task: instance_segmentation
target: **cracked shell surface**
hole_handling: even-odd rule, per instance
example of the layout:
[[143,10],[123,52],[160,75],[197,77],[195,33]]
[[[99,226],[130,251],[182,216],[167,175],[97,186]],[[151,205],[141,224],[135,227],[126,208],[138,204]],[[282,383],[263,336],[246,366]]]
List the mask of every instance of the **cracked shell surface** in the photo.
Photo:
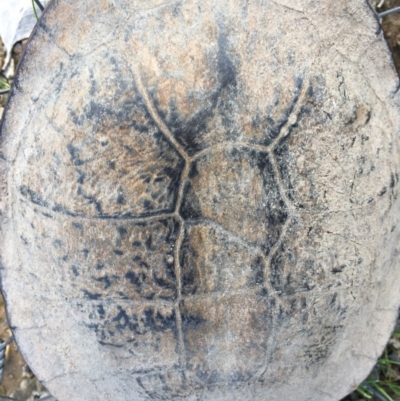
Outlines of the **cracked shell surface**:
[[0,169],[8,184],[1,186],[1,276],[14,335],[31,368],[59,401],[143,401],[147,400],[214,401],[337,401],[355,388],[369,372],[390,335],[400,302],[399,245],[399,83],[377,22],[366,2],[355,0],[340,1],[284,0],[249,1],[211,0],[197,1],[53,0],[35,29],[16,78],[1,131]]

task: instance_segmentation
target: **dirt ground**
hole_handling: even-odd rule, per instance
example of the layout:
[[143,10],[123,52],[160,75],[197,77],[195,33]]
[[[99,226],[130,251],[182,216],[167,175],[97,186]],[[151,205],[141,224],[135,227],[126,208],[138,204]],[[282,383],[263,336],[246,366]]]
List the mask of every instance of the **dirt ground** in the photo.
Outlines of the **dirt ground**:
[[[27,365],[16,347],[15,343],[11,343],[6,350],[6,357],[3,375],[0,386],[0,396],[8,396],[14,398],[19,401],[31,401],[46,397],[49,395],[46,390],[34,376]],[[0,294],[0,338],[6,340],[12,335],[11,331],[7,323],[7,319],[5,313],[5,307],[3,299]]]
[[[400,12],[382,18],[382,27],[386,38],[389,44],[397,70],[400,76]],[[400,0],[386,0],[384,4],[377,12],[382,12],[400,6]]]
[[[49,396],[45,389],[34,376],[18,351],[14,342],[7,347],[5,365],[3,377],[0,383],[0,400],[11,400],[10,396],[17,401],[50,400]],[[390,47],[397,70],[400,76],[400,12],[383,18],[382,25],[385,35]],[[0,74],[0,91],[13,83],[12,82],[14,71],[23,52],[26,41],[15,45],[13,50],[12,65],[6,74]],[[0,339],[7,340],[12,334],[7,322],[4,301],[0,293]],[[400,361],[400,340],[393,337],[386,350],[387,354],[396,360]],[[400,6],[400,0],[386,0],[378,12],[382,12],[388,9]],[[367,400],[358,393],[354,392],[341,401],[362,401]],[[0,94],[0,119],[7,99],[7,94]],[[4,48],[0,38],[0,71],[1,71],[5,56]],[[394,371],[393,380],[400,384],[400,365]],[[379,366],[372,372],[372,377],[380,377],[381,372]],[[393,398],[394,401],[400,401],[399,398]],[[370,398],[370,400],[378,400],[378,398]],[[380,0],[375,0],[378,5]],[[400,324],[398,329],[400,333]]]

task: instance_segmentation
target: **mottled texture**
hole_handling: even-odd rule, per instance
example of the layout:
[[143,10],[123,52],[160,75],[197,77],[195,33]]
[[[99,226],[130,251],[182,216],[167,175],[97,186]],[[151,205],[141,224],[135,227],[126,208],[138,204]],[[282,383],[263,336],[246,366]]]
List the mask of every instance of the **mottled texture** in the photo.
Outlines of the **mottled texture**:
[[380,353],[393,326],[400,301],[399,246],[399,83],[377,22],[367,3],[360,0],[179,1],[131,0],[53,0],[37,26],[20,67],[1,131],[0,154],[1,279],[16,340],[35,373],[60,401],[139,401],[162,400],[187,401],[337,401],[362,381]]

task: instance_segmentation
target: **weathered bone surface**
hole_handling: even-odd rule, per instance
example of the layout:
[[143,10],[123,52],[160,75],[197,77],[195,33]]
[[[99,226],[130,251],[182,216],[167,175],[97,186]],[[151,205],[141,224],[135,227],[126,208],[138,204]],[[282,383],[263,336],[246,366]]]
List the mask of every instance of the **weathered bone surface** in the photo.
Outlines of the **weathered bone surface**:
[[397,93],[399,83],[378,24],[366,2],[321,0],[177,1],[148,0],[53,1],[33,34],[17,77],[1,133],[1,168],[8,180],[1,188],[1,245],[2,281],[17,342],[35,373],[60,401],[140,401],[144,400],[221,401],[337,401],[364,379],[387,341],[399,304],[399,113]]

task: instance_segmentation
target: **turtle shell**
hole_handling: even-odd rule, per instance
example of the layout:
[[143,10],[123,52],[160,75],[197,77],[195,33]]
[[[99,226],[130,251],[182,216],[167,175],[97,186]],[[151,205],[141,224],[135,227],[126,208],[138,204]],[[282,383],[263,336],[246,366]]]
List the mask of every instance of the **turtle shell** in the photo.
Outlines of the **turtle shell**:
[[393,328],[399,302],[399,134],[398,79],[373,12],[363,1],[259,0],[189,0],[185,1],[139,0],[54,0],[38,23],[16,77],[1,133],[1,167],[8,180],[2,188],[1,230],[2,280],[14,333],[21,350],[35,373],[60,401],[193,400],[224,401],[335,401],[347,394],[368,374]]

